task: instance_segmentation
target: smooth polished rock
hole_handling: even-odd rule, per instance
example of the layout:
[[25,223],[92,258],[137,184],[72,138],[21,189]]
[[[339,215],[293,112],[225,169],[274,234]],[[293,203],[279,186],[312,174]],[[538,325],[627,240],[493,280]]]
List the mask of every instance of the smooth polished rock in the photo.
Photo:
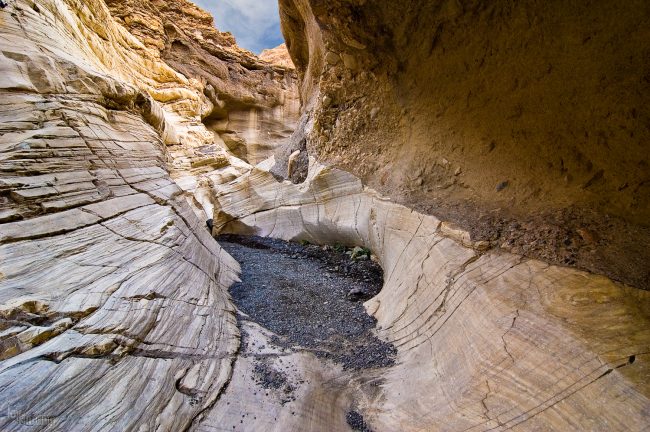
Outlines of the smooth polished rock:
[[[642,430],[649,422],[649,300],[646,293],[614,283],[603,277],[527,259],[477,243],[464,231],[381,197],[348,173],[312,163],[307,181],[299,185],[278,181],[270,172],[272,158],[254,167],[232,155],[237,137],[227,136],[223,146],[200,119],[220,104],[214,88],[174,70],[160,54],[161,43],[147,33],[167,31],[154,12],[128,14],[120,24],[101,0],[13,1],[0,11],[0,359],[0,430],[216,430],[242,426],[241,415],[254,418],[246,425],[253,430],[347,430],[346,411],[354,408],[374,430]],[[227,289],[238,277],[239,266],[211,237],[204,224],[214,214],[213,231],[259,234],[318,243],[337,243],[370,248],[384,267],[386,287],[364,305],[378,320],[379,335],[399,347],[397,365],[356,379],[305,351],[284,352],[270,346],[274,335],[242,319],[241,327],[257,345],[240,347],[240,334]],[[296,377],[296,400],[286,403],[258,392],[250,378],[260,357],[272,368],[291,367]],[[267,120],[250,111],[232,115],[235,122],[257,126]],[[205,47],[201,32],[176,39]],[[207,28],[204,14],[195,11],[192,19]],[[127,11],[150,5],[130,2]]]
[[233,309],[225,289],[236,279],[240,267],[209,235],[168,173],[166,141],[177,128],[151,96],[156,88],[173,86],[189,105],[201,98],[188,80],[158,60],[136,39],[114,21],[102,1],[64,1],[40,2],[14,1],[0,11],[0,66],[0,195],[3,213],[0,234],[0,426],[3,431],[35,430],[184,430],[220,396],[230,378],[239,340]]
[[233,182],[215,187],[215,232],[251,234],[326,244],[358,245],[370,248],[383,265],[385,284],[379,295],[365,303],[367,310],[378,320],[379,335],[399,347],[397,365],[381,375],[381,397],[360,399],[359,407],[374,430],[430,431],[487,430],[643,430],[649,421],[650,294],[618,284],[604,277],[562,267],[553,266],[471,242],[470,235],[431,216],[423,215],[377,195],[350,174],[312,162],[306,183],[298,185],[277,181],[270,173],[271,159]]

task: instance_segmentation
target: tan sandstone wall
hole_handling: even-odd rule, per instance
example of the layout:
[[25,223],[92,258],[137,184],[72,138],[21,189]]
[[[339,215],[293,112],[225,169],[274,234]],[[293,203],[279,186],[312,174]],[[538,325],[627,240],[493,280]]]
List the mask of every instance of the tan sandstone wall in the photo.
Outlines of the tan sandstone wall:
[[533,1],[472,2],[453,0],[393,2],[349,0],[280,0],[283,30],[301,81],[301,95],[306,105],[307,151],[321,161],[348,170],[385,195],[421,211],[456,221],[477,237],[517,253],[603,273],[638,287],[650,288],[647,242],[650,238],[649,164],[650,112],[648,108],[650,57],[650,5],[644,1],[539,2]]
[[[547,9],[532,3],[465,6],[460,2],[427,4],[356,1],[281,1],[286,37],[302,84],[300,91],[306,114],[286,148],[277,149],[290,132],[289,112],[298,106],[289,70],[259,61],[235,46],[231,36],[211,28],[211,17],[187,2],[72,0],[13,0],[0,11],[0,395],[0,430],[29,430],[213,430],[241,421],[234,402],[256,413],[264,430],[343,430],[352,392],[368,387],[358,407],[376,430],[643,430],[649,422],[650,307],[647,293],[594,274],[554,265],[503,250],[495,240],[462,230],[443,214],[452,204],[436,206],[437,217],[411,209],[419,195],[403,195],[404,176],[418,173],[403,153],[419,163],[436,160],[464,181],[477,206],[458,206],[473,219],[501,196],[482,188],[471,167],[480,165],[487,185],[506,166],[475,158],[471,128],[435,129],[430,122],[467,121],[452,81],[462,87],[478,76],[453,73],[456,61],[441,54],[455,37],[459,59],[477,47],[471,41],[473,25],[502,36],[486,63],[491,85],[503,79],[492,61],[516,67],[501,50],[513,25],[544,33],[561,29],[561,3]],[[240,353],[240,334],[227,289],[238,278],[239,266],[208,234],[204,219],[214,214],[215,232],[242,232],[323,243],[369,246],[384,266],[385,288],[365,306],[378,320],[379,335],[399,347],[397,365],[375,372],[368,383],[346,381],[346,375],[304,351],[286,356],[287,364],[307,379],[290,411],[281,404],[258,406],[262,393],[251,395],[253,362]],[[311,160],[306,180],[278,181],[274,157],[254,166],[236,157],[238,152],[284,154],[294,146],[349,167],[363,178]],[[631,197],[643,187],[635,169],[610,178],[609,169],[589,182],[604,167],[594,164],[574,176],[607,199],[612,178],[629,182],[620,195]],[[599,246],[617,236],[644,244],[633,224],[642,213],[629,206],[630,216],[596,233],[594,221],[583,235]],[[596,50],[624,62],[642,62],[624,48],[644,39],[644,28],[631,25],[646,16],[646,5],[630,3],[637,11],[625,15],[631,37],[617,42],[618,50]],[[424,145],[439,130],[461,134],[468,144],[461,158]],[[503,107],[478,91],[482,105],[469,98],[474,113],[490,132]],[[625,77],[637,75],[620,72],[603,91],[627,96],[606,106],[621,106],[638,100]],[[512,142],[497,154],[528,177],[535,175],[516,165],[532,158]],[[500,192],[513,193],[509,208],[532,212],[515,181]],[[580,200],[570,180],[566,196],[599,214],[603,208],[587,192]],[[248,322],[242,325],[262,347],[273,336]],[[543,181],[539,203],[561,205]],[[584,7],[562,18],[573,24],[592,16]],[[596,1],[592,18],[604,19],[610,3]],[[278,131],[277,141],[256,142],[259,131]],[[424,173],[416,191],[441,185]],[[463,199],[455,184],[441,203]],[[432,15],[444,23],[428,40]],[[304,151],[285,165],[295,167],[308,160]],[[431,50],[438,64],[409,50]],[[367,187],[368,183],[400,199],[395,201]],[[453,92],[448,100],[422,88]],[[630,261],[632,270],[643,269],[638,256]],[[631,144],[629,156],[643,160]],[[568,55],[562,83],[570,73]],[[436,118],[435,104],[447,109]],[[635,118],[645,119],[642,105]],[[599,70],[590,57],[583,61]]]
[[223,33],[215,28],[212,16],[186,0],[165,1],[159,0],[147,2],[124,0],[110,0],[106,2],[115,19],[172,68],[187,77],[195,79],[201,83],[203,94],[210,103],[201,113],[201,119],[213,135],[207,144],[215,141],[238,157],[253,163],[259,162],[267,157],[292,134],[299,117],[300,107],[295,71],[290,65],[262,61],[254,55],[236,45],[234,37],[229,33]]

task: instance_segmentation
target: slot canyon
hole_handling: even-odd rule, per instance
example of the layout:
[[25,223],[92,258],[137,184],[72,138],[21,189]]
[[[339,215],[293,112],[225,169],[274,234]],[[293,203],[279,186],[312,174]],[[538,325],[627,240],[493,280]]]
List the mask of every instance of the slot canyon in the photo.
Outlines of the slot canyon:
[[0,431],[371,431],[375,432],[590,431],[650,431],[650,2],[643,0],[520,0],[278,0],[283,45],[255,54],[239,46],[232,33],[216,29],[212,15],[188,0],[0,0]]

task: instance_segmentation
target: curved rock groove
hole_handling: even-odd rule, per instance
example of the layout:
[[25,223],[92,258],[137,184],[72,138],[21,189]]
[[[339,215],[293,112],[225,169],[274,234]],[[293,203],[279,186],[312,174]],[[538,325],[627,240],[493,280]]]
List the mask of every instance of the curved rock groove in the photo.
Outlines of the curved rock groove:
[[345,371],[377,367],[387,367],[394,364],[395,347],[379,340],[372,333],[376,321],[368,315],[359,301],[363,298],[373,297],[380,291],[383,281],[380,268],[376,263],[367,260],[368,255],[362,255],[366,260],[358,261],[332,248],[285,243],[279,240],[233,236],[221,236],[218,243],[241,264],[241,281],[231,286],[230,293],[237,308],[245,315],[277,335],[275,344],[286,348],[301,347],[314,353],[319,357],[341,364]]
[[[225,424],[234,431],[279,430],[286,427],[287,417],[296,425],[311,425],[312,430],[346,430],[345,423],[350,423],[349,412],[357,412],[367,399],[380,397],[381,376],[394,364],[396,350],[391,344],[380,340],[374,335],[375,320],[367,314],[360,301],[377,294],[382,285],[381,268],[365,254],[354,260],[337,248],[303,245],[265,238],[226,235],[218,238],[219,242],[242,266],[241,280],[229,288],[235,304],[240,312],[239,321],[242,334],[242,347],[234,375],[235,379],[201,426],[207,430],[213,425]],[[238,411],[230,411],[233,404]]]
[[[361,244],[375,251],[384,269],[385,285],[379,295],[364,304],[377,321],[380,336],[398,346],[397,364],[382,375],[381,398],[367,401],[363,406],[364,422],[377,431],[468,430],[571,430],[575,416],[593,419],[596,429],[643,430],[647,417],[649,388],[644,377],[646,366],[637,367],[638,352],[648,352],[648,328],[639,327],[639,322],[648,322],[648,293],[617,284],[603,277],[547,264],[497,250],[486,250],[466,233],[431,216],[423,215],[391,202],[365,187],[351,174],[313,162],[306,184],[278,183],[263,163],[233,183],[216,186],[215,227],[216,232],[250,234],[321,243]],[[601,403],[608,403],[611,409],[603,411]]]

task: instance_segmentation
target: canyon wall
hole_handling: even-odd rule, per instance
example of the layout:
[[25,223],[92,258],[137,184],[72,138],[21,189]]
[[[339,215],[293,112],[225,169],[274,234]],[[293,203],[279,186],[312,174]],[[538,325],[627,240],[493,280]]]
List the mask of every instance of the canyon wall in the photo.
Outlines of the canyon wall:
[[584,2],[473,2],[450,0],[393,2],[350,0],[280,0],[283,31],[301,81],[301,96],[306,108],[307,151],[321,161],[352,172],[376,190],[422,212],[458,222],[475,237],[515,252],[563,265],[576,265],[646,289],[650,287],[648,242],[650,238],[649,144],[650,140],[650,29],[645,24],[650,18],[650,5],[643,0],[622,3],[608,0]]
[[255,163],[264,159],[293,132],[298,118],[300,106],[297,91],[296,77],[292,66],[285,63],[264,62],[251,53],[239,47],[230,33],[222,33],[215,28],[212,16],[188,1],[158,1],[145,2],[125,0],[108,0],[107,4],[113,17],[173,69],[192,79],[199,81],[204,95],[209,101],[208,106],[200,113],[202,121],[213,134],[207,139],[206,144],[218,143],[240,158]]
[[[347,430],[345,412],[354,404],[375,430],[644,430],[650,422],[649,394],[650,304],[648,293],[597,274],[551,264],[523,254],[587,268],[644,287],[647,277],[643,143],[647,113],[642,94],[647,30],[638,24],[647,16],[647,5],[629,2],[615,20],[610,2],[594,2],[592,7],[501,2],[469,6],[462,3],[281,0],[284,31],[296,70],[290,69],[279,48],[261,60],[237,46],[231,35],[214,30],[210,16],[187,1],[13,0],[0,9],[0,357],[0,430],[236,430],[241,424],[256,430]],[[240,267],[209,234],[204,219],[213,218],[213,233],[231,232],[370,247],[384,268],[385,288],[364,306],[378,321],[378,335],[399,349],[394,367],[368,371],[362,383],[307,351],[287,353],[270,349],[274,335],[238,317],[227,290],[239,277]],[[302,381],[289,405],[259,389],[250,378],[255,355],[284,361]],[[556,190],[545,167],[557,155],[568,179]],[[566,77],[593,77],[607,70],[595,96]],[[554,65],[543,77],[531,73],[538,58]],[[572,46],[591,44],[576,68]],[[623,152],[621,135],[625,124],[635,134]],[[540,193],[528,197],[526,188],[538,177]],[[586,131],[585,141],[567,141],[566,136]],[[469,59],[483,49],[490,55],[474,64]],[[599,123],[608,140],[594,142]],[[631,120],[625,120],[623,107],[635,105]],[[544,141],[554,122],[557,140]],[[252,343],[242,349],[242,330]],[[626,24],[629,37],[615,38]],[[515,99],[522,105],[511,119]],[[589,30],[583,39],[568,36]],[[516,88],[505,84],[516,75]],[[341,165],[352,173],[322,163]]]
[[[198,62],[181,73],[163,48],[119,23],[102,0],[55,0],[43,2],[16,0],[0,8],[0,382],[0,430],[185,430],[196,425],[229,383],[239,344],[239,332],[227,289],[238,277],[239,265],[209,236],[203,213],[197,218],[190,194],[171,179],[172,175],[197,181],[194,174],[248,166],[215,140],[215,135],[202,121],[220,109],[216,104],[225,93],[232,96],[227,109],[279,111],[292,92],[292,71],[261,62],[233,45],[223,49],[224,61],[212,59],[211,72],[231,66],[238,78],[224,79],[222,87],[201,73]],[[211,17],[180,1],[185,19],[211,25]],[[273,127],[289,128],[288,114],[279,113]],[[155,28],[145,2],[138,16]],[[207,36],[229,38],[213,30]],[[206,44],[218,55],[218,43]],[[201,41],[202,33],[198,30],[192,36]],[[269,88],[268,96],[256,85]]]
[[[398,348],[397,364],[380,375],[379,395],[370,391],[366,398],[357,396],[359,407],[374,431],[419,431],[644,430],[650,419],[650,389],[647,378],[650,370],[650,293],[618,284],[602,276],[556,266],[487,247],[486,242],[473,242],[468,233],[449,223],[398,204],[368,188],[354,175],[312,161],[305,183],[278,182],[271,172],[274,160],[269,160],[232,182],[216,186],[217,208],[214,221],[217,232],[267,236],[314,243],[362,245],[373,250],[384,270],[384,286],[379,295],[364,304],[378,322],[379,334]],[[315,418],[311,412],[300,412],[306,425]],[[328,430],[318,420],[313,430]]]
[[263,50],[260,54],[260,59],[270,63],[283,66],[291,69],[295,69],[295,67],[288,51],[284,43],[274,48]]

